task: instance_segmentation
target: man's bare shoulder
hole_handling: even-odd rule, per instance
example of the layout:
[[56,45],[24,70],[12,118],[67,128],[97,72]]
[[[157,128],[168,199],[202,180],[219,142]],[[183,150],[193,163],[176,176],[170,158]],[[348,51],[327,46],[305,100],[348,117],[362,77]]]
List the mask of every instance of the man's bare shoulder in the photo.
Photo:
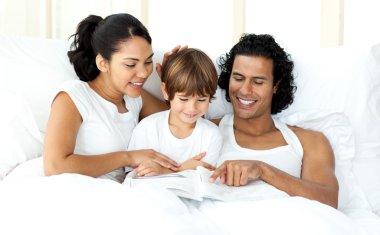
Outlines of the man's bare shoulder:
[[301,128],[296,126],[288,126],[296,135],[299,139],[302,145],[312,144],[315,145],[320,144],[324,144],[328,141],[325,135],[321,132],[308,129]]

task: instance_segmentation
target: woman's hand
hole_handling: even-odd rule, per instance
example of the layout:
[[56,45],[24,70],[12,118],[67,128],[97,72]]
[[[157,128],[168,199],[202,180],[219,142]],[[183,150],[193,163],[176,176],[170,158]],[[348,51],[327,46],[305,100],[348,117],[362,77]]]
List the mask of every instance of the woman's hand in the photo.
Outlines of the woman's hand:
[[210,182],[214,182],[219,176],[221,181],[221,182],[230,186],[238,186],[247,185],[248,181],[260,178],[262,171],[260,167],[260,162],[252,160],[234,160],[230,161],[226,161],[216,169],[210,178]]
[[143,162],[148,161],[152,161],[156,163],[165,168],[169,169],[173,171],[178,171],[180,166],[180,165],[166,156],[158,152],[151,149],[146,149],[148,150],[142,150],[128,151],[127,154],[129,162],[128,166],[130,166],[134,168],[136,168]]
[[201,166],[206,168],[212,171],[215,170],[215,167],[209,164],[202,161],[201,160],[206,154],[206,152],[203,152],[188,160],[181,164],[180,171],[191,169],[195,170],[197,166]]
[[134,170],[137,176],[151,176],[168,173],[172,173],[173,171],[169,169],[162,166],[156,162],[155,162],[151,160],[147,160],[145,161],[144,161]]
[[178,45],[175,47],[170,51],[164,54],[164,55],[163,59],[162,64],[158,63],[156,63],[156,68],[157,74],[158,74],[160,78],[162,74],[162,69],[163,65],[167,62],[170,56],[184,49],[188,48],[188,46],[186,45],[182,46]]

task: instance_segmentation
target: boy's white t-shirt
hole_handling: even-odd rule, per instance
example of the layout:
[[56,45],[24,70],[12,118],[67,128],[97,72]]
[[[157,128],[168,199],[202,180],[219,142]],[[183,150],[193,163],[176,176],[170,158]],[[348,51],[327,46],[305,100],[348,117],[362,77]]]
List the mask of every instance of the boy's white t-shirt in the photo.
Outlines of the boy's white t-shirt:
[[[218,160],[220,151],[222,144],[222,137],[218,128],[215,124],[208,120],[201,118],[197,120],[196,125],[191,135],[183,139],[176,138],[171,132],[169,126],[169,116],[170,110],[159,112],[160,113],[153,114],[143,119],[135,128],[132,135],[128,149],[129,150],[152,149],[165,155],[180,164],[202,152],[206,152],[206,156],[201,160],[214,166],[215,166]],[[126,171],[132,170],[132,168],[126,167]]]
[[[120,151],[126,151],[128,146],[131,135],[133,130],[138,123],[139,113],[142,107],[142,101],[141,97],[133,98],[126,96],[124,98],[128,113],[119,113],[116,106],[103,98],[98,94],[85,82],[78,80],[70,80],[63,83],[56,94],[62,91],[66,92],[74,103],[80,114],[83,121],[78,131],[74,152],[75,154],[86,155],[96,155]],[[124,170],[121,168],[100,177],[107,178],[120,182],[124,179],[125,175]]]

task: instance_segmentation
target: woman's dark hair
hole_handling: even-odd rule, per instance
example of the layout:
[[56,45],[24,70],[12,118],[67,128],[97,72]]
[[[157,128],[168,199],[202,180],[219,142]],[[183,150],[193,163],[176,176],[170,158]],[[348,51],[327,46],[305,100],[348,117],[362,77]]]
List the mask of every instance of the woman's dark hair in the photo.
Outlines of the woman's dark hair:
[[278,113],[287,108],[292,103],[296,89],[293,72],[294,64],[289,54],[285,52],[283,48],[279,46],[271,35],[265,35],[245,34],[240,39],[240,40],[230,51],[220,58],[218,64],[221,71],[218,81],[218,84],[221,88],[226,90],[226,98],[230,103],[229,90],[229,83],[233,65],[236,55],[249,56],[258,56],[273,60],[273,86],[277,86],[277,92],[273,95],[272,102],[271,113],[274,114]]
[[96,57],[98,53],[105,59],[110,60],[113,53],[117,52],[119,48],[119,44],[126,41],[134,36],[139,36],[145,39],[151,45],[151,38],[148,31],[142,23],[136,18],[129,14],[123,13],[111,15],[103,19],[102,17],[94,15],[90,15],[79,23],[75,34],[70,36],[74,38],[70,49],[67,53],[70,61],[73,65],[76,73],[81,81],[92,81],[100,72],[96,65]]

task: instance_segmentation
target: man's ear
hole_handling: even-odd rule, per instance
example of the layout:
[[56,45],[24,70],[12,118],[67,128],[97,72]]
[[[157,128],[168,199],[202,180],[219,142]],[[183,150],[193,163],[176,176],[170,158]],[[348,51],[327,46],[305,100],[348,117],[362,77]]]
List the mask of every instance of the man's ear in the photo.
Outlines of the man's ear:
[[278,87],[280,83],[281,80],[279,80],[276,84],[273,89],[273,94],[276,94],[278,89]]
[[163,82],[161,82],[161,88],[163,96],[163,98],[167,101],[169,101],[169,97],[166,91],[166,84]]
[[96,57],[96,64],[98,69],[102,72],[108,72],[109,68],[109,65],[108,60],[107,60],[99,54]]

